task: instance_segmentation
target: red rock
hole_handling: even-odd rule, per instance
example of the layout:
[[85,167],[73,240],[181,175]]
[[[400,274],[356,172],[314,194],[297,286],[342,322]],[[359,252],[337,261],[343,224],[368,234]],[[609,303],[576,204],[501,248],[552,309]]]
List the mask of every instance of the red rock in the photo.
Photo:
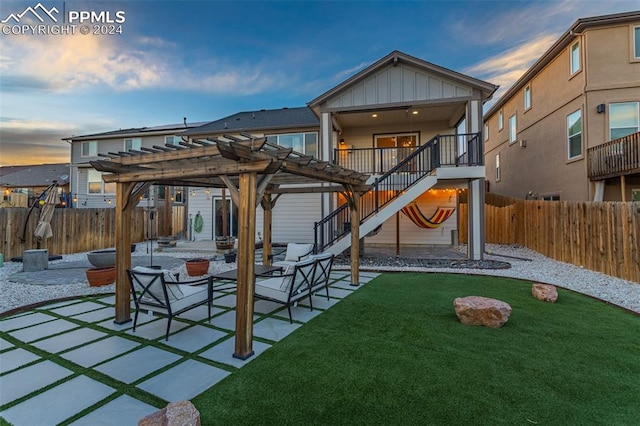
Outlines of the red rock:
[[138,422],[138,426],[200,426],[200,414],[190,401],[179,401],[181,402],[170,403],[164,408],[145,417]]
[[558,296],[557,290],[555,286],[546,284],[538,283],[534,283],[532,287],[532,295],[536,298],[540,300],[553,303],[557,300]]
[[470,296],[462,298],[457,298],[453,301],[456,314],[461,323],[468,325],[478,325],[493,328],[499,328],[507,322],[511,313],[512,309],[508,303],[499,300],[477,296]]

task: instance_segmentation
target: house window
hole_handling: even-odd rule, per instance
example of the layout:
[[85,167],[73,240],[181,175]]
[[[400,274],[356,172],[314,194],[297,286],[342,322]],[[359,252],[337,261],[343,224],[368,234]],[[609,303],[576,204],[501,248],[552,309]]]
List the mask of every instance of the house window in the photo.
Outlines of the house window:
[[509,119],[509,142],[511,143],[515,143],[517,139],[517,123],[516,116],[514,113]]
[[501,177],[500,162],[500,155],[498,152],[495,157],[495,179],[496,181],[500,181]]
[[140,150],[141,148],[141,138],[129,138],[124,140],[124,151],[126,152],[130,150]]
[[88,182],[87,193],[92,194],[114,194],[116,191],[116,183],[105,183],[102,178],[103,173],[93,169],[88,169]]
[[633,45],[634,59],[640,59],[640,26],[637,26],[633,28]]
[[571,75],[575,74],[581,69],[580,56],[580,47],[579,42],[575,42],[571,47],[570,52],[570,65]]
[[501,109],[498,114],[498,130],[502,130],[504,126],[504,121],[503,112]]
[[82,142],[81,155],[83,157],[90,157],[97,156],[97,141],[88,141],[86,142]]
[[180,143],[182,140],[183,139],[179,136],[166,136],[165,139],[165,144],[170,145],[176,145],[174,146],[180,145]]
[[610,103],[609,110],[610,140],[614,140],[637,132],[639,131],[640,119],[639,107],[640,102],[626,102],[622,103]]
[[544,195],[546,196],[541,196],[541,199],[545,201],[560,201],[560,195]]
[[317,155],[317,144],[318,137],[316,132],[310,132],[308,133],[295,133],[289,134],[267,135],[267,140],[268,142],[277,144],[281,146],[290,148],[299,153],[316,157]]
[[581,110],[579,110],[567,116],[567,134],[568,158],[570,159],[578,157],[582,154],[582,140],[581,136],[582,132],[582,123]]
[[531,108],[531,89],[530,85],[527,85],[524,90],[524,106],[525,110],[527,110]]
[[631,200],[634,201],[640,201],[640,188],[633,188],[631,191]]
[[489,137],[489,128],[487,124],[485,124],[484,127],[484,140],[485,142],[488,141]]

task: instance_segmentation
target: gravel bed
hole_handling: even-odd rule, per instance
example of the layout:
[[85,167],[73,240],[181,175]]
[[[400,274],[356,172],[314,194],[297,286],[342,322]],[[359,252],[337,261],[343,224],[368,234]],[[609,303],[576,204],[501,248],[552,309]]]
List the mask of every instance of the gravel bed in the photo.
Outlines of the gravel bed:
[[[640,314],[640,284],[612,277],[607,275],[553,260],[531,250],[519,246],[497,245],[488,245],[486,258],[483,262],[470,261],[463,259],[411,259],[391,257],[365,258],[361,259],[361,269],[376,271],[401,271],[438,272],[500,276],[522,279],[551,284],[585,294],[622,307]],[[22,270],[22,263],[6,262],[0,270],[0,313],[42,302],[66,297],[115,292],[115,285],[90,287],[81,276],[69,277],[69,284],[49,285],[25,284],[8,281],[10,276]],[[212,260],[209,273],[222,272],[236,268],[236,263],[226,263],[222,260]],[[86,253],[64,255],[62,260],[52,261],[50,265],[86,260]],[[160,255],[184,258],[203,257],[203,253],[172,253],[164,252]],[[170,271],[186,277],[186,268],[182,265]],[[348,263],[341,263],[339,258],[335,269],[349,269]],[[140,247],[135,254],[145,254],[145,247]],[[461,245],[460,250],[465,253],[466,248]]]

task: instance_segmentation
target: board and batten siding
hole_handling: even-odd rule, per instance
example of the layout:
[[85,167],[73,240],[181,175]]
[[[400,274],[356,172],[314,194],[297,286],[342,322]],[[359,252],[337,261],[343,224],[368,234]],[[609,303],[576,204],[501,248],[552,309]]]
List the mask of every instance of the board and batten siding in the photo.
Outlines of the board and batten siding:
[[391,66],[381,70],[369,78],[341,92],[327,101],[326,106],[330,108],[339,108],[368,105],[379,105],[393,103],[470,97],[472,93],[471,87],[461,85],[434,73],[427,73],[411,66],[401,65],[396,67]]
[[[444,222],[438,228],[432,229],[420,228],[401,212],[398,213],[400,221],[399,225],[400,245],[451,245],[451,239],[452,231],[457,229],[457,208],[456,211]],[[429,219],[438,207],[456,207],[457,194],[451,194],[444,190],[435,190],[430,192],[425,193],[415,200],[423,214]],[[396,241],[396,217],[395,215],[384,223],[380,232],[376,235],[365,239],[365,244],[378,245],[395,245]]]

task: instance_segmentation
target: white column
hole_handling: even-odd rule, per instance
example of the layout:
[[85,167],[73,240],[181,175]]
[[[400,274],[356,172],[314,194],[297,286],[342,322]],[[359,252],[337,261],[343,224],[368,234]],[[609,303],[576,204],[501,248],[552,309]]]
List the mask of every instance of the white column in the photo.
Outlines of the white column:
[[[324,161],[332,161],[333,151],[333,146],[332,139],[333,129],[331,117],[331,113],[324,112],[321,114],[320,127],[320,135],[319,158]],[[326,216],[331,212],[332,208],[330,201],[330,193],[322,193],[322,217]]]
[[468,212],[468,258],[472,260],[482,260],[484,255],[485,239],[484,202],[485,204],[484,189],[484,184],[485,180],[482,178],[469,181]]

